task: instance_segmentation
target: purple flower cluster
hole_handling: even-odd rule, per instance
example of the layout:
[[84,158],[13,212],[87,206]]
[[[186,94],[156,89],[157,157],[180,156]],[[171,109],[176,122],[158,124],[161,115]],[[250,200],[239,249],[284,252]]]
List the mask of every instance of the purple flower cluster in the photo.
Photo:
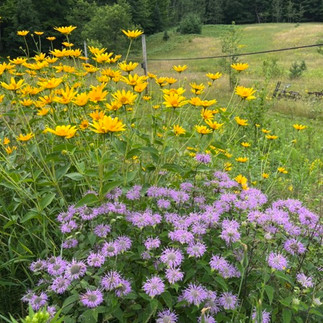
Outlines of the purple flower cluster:
[[237,270],[238,269],[226,261],[223,257],[215,255],[211,258],[210,262],[210,266],[212,270],[217,270],[222,277],[226,279],[229,278],[236,277],[240,277],[240,272]]
[[195,159],[196,161],[200,163],[207,164],[211,162],[211,156],[208,154],[196,154]]
[[122,277],[118,272],[114,271],[110,271],[102,278],[101,283],[101,287],[106,291],[112,291],[114,290],[117,297],[121,297],[126,295],[130,293],[132,291],[130,282]]
[[163,293],[165,289],[165,285],[160,277],[156,276],[154,276],[149,279],[143,284],[143,288],[146,294],[150,296],[150,297],[154,297]]

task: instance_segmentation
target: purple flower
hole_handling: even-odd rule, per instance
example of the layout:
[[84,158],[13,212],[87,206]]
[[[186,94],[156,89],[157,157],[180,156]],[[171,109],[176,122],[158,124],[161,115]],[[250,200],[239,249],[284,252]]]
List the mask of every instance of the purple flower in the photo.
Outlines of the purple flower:
[[37,272],[43,270],[45,270],[47,268],[47,264],[45,260],[40,260],[39,258],[39,260],[32,262],[30,266],[30,270],[33,272]]
[[134,187],[127,192],[126,196],[128,200],[136,200],[140,199],[142,186],[138,185],[135,185]]
[[55,293],[60,294],[64,293],[68,288],[69,287],[71,282],[69,279],[62,277],[56,277],[53,281],[51,288]]
[[117,297],[121,297],[126,295],[130,293],[132,289],[131,290],[131,286],[130,282],[124,279],[121,279],[120,282],[116,288],[115,293]]
[[222,231],[220,236],[226,243],[228,245],[239,240],[240,238],[240,234],[236,228],[232,227],[229,227],[223,230]]
[[219,300],[218,300],[216,292],[212,291],[208,291],[207,299],[205,303],[204,307],[209,308],[210,308],[210,312],[211,314],[215,314],[219,312],[220,311],[220,307]]
[[257,313],[255,310],[252,315],[252,319],[253,319],[255,323],[269,323],[270,321],[270,313],[265,310],[263,310],[261,314],[261,321],[258,321],[257,317]]
[[165,188],[153,186],[149,187],[151,188],[148,188],[147,192],[147,196],[150,197],[158,197],[167,196],[167,189]]
[[204,243],[198,242],[197,243],[189,245],[186,250],[189,255],[193,257],[199,258],[200,257],[205,253],[206,249],[206,247]]
[[106,291],[110,291],[116,288],[117,288],[117,286],[121,284],[122,280],[122,278],[120,274],[118,272],[114,271],[110,271],[103,277],[101,281],[101,285]]
[[193,184],[189,182],[182,182],[180,186],[181,190],[186,191],[188,192],[192,190],[193,186]]
[[76,239],[71,238],[69,239],[68,239],[64,241],[63,240],[62,247],[62,248],[67,249],[75,248],[78,244],[78,240]]
[[201,302],[202,302],[206,299],[208,295],[207,291],[203,286],[190,283],[188,287],[184,290],[183,294],[183,298],[190,304],[193,304],[199,306]]
[[131,248],[132,242],[130,238],[126,236],[119,236],[115,241],[115,245],[118,253],[121,252],[123,252],[129,250]]
[[145,247],[149,250],[158,248],[160,246],[161,242],[159,238],[155,238],[149,237],[149,239],[148,237],[144,243]]
[[111,229],[110,225],[100,224],[98,225],[94,228],[94,233],[99,237],[105,238],[107,235],[111,230]]
[[271,268],[279,270],[284,270],[287,268],[288,264],[287,259],[282,255],[278,253],[271,252],[268,258],[268,263]]
[[211,260],[210,261],[210,265],[212,269],[213,270],[217,270],[222,277],[226,279],[228,278],[235,277],[240,277],[240,272],[232,265],[227,262],[223,257],[217,256],[212,256]]
[[304,273],[300,273],[296,275],[297,279],[297,280],[304,288],[313,287],[312,277],[311,279],[311,277],[307,277]]
[[180,230],[171,231],[168,235],[171,240],[180,242],[182,244],[187,243],[191,243],[194,241],[194,237],[192,233],[186,230],[184,230],[178,229]]
[[207,164],[211,162],[211,156],[208,154],[196,154],[195,159],[197,161],[201,163]]
[[34,294],[31,298],[29,303],[32,308],[34,311],[38,311],[39,309],[47,304],[48,296],[44,293],[43,292],[38,296]]
[[170,248],[168,248],[163,251],[161,256],[160,257],[161,262],[172,268],[177,267],[182,263],[184,257],[183,256],[182,252],[178,249]]
[[69,233],[78,228],[78,227],[77,223],[73,220],[71,220],[67,222],[62,224],[60,228],[61,232],[64,233]]
[[71,263],[67,265],[65,272],[65,277],[71,280],[78,279],[84,276],[86,272],[86,265],[81,261],[72,260],[72,262]]
[[178,204],[184,203],[188,201],[190,197],[186,192],[182,191],[170,190],[169,193],[170,198],[171,198]]
[[208,314],[204,314],[200,316],[198,322],[209,323],[216,323],[216,321],[213,317]]
[[101,252],[101,254],[105,257],[112,257],[117,255],[119,251],[118,250],[118,246],[116,242],[105,242],[102,247]]
[[157,202],[157,206],[161,209],[166,209],[170,208],[171,204],[172,203],[168,200],[164,199],[159,199]]
[[180,281],[182,280],[184,276],[183,272],[182,272],[177,268],[169,268],[167,269],[166,270],[166,277],[168,281],[170,284],[174,284],[175,282]]
[[105,259],[104,255],[97,253],[91,252],[87,259],[87,262],[89,266],[96,267],[101,267],[105,261]]
[[220,304],[222,305],[224,309],[235,309],[237,305],[238,301],[237,296],[234,295],[230,292],[224,292],[219,299]]
[[300,242],[295,239],[289,239],[285,241],[284,245],[284,249],[289,253],[293,255],[297,254],[301,254],[305,252],[306,250],[305,246]]
[[122,194],[122,189],[118,188],[115,188],[112,190],[108,193],[107,193],[105,197],[108,199],[113,200],[117,200]]
[[86,206],[80,207],[79,214],[82,220],[86,221],[91,220],[97,217],[98,215],[98,210],[96,210],[91,208]]
[[178,318],[176,314],[168,309],[161,312],[158,312],[158,314],[157,318],[156,323],[176,323],[178,320]]
[[151,297],[162,294],[164,292],[165,288],[165,286],[163,282],[160,277],[156,276],[154,276],[150,279],[149,279],[144,283],[143,288],[146,294],[147,294]]
[[67,262],[60,257],[52,257],[49,261],[48,265],[47,266],[47,270],[49,274],[54,276],[58,276],[64,273],[67,265]]
[[92,308],[96,307],[102,303],[103,301],[103,295],[101,291],[99,290],[93,290],[95,291],[88,290],[87,292],[81,295],[80,296],[80,300],[83,305],[87,307]]

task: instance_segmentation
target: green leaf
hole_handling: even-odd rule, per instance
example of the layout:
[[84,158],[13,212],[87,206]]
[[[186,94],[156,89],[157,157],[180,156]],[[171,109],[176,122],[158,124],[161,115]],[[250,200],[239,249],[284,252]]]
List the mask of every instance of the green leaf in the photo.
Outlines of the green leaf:
[[56,193],[51,192],[47,194],[40,200],[40,206],[42,210],[46,208],[54,199],[56,195]]
[[161,296],[165,302],[167,306],[167,307],[171,309],[173,305],[172,297],[170,293],[167,291],[163,293],[162,292]]
[[69,164],[66,165],[61,167],[56,170],[56,177],[57,181],[61,179],[67,172],[69,169],[71,165]]
[[313,309],[310,310],[309,313],[312,314],[316,315],[323,318],[323,313],[313,308]]
[[272,304],[274,293],[274,288],[268,285],[266,285],[265,288],[266,293],[269,300],[269,303]]
[[110,182],[109,182],[104,185],[103,188],[103,193],[105,194],[112,190],[114,188],[121,185],[122,183],[123,185],[123,180],[118,180]]
[[291,286],[293,286],[293,283],[290,277],[286,274],[280,271],[275,271],[275,275],[278,279],[286,281],[289,283],[290,283]]
[[88,194],[84,196],[81,200],[76,203],[75,207],[79,207],[85,205],[90,205],[96,203],[98,201],[98,197],[94,194]]
[[79,181],[83,179],[84,177],[83,175],[77,172],[73,172],[73,173],[66,174],[65,177],[67,177],[75,181]]
[[68,313],[77,302],[79,300],[79,296],[78,294],[74,294],[65,299],[65,300],[62,307],[62,313],[66,314],[67,313]]
[[183,168],[176,164],[167,163],[162,166],[162,169],[168,170],[173,172],[181,174],[183,170]]
[[214,280],[223,287],[223,288],[226,292],[228,290],[228,286],[223,278],[219,276],[216,276]]
[[287,309],[283,309],[282,317],[283,319],[283,323],[290,323],[292,318],[292,314],[291,310]]
[[24,217],[20,220],[20,223],[24,223],[27,222],[32,219],[38,216],[39,214],[38,212],[30,211],[26,213]]

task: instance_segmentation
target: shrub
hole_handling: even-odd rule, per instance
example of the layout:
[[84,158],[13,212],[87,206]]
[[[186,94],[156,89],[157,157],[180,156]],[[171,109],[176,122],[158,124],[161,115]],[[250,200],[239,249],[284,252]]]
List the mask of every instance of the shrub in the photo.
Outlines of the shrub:
[[290,71],[289,76],[292,79],[299,78],[307,68],[304,60],[300,62],[294,61],[292,64],[289,70]]
[[202,24],[200,19],[198,15],[192,14],[187,14],[182,20],[179,27],[180,33],[185,34],[200,34],[202,30]]

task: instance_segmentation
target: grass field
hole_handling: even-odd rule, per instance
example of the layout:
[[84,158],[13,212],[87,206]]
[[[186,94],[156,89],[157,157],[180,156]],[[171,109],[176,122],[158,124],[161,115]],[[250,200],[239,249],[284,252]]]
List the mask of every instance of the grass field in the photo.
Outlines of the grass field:
[[[263,61],[276,60],[281,75],[268,78],[266,85],[269,95],[271,95],[278,81],[282,81],[282,86],[291,85],[287,90],[297,91],[302,95],[302,99],[297,101],[284,99],[273,102],[271,110],[313,119],[321,119],[323,108],[322,100],[315,100],[307,95],[307,91],[323,91],[322,83],[323,69],[323,55],[319,54],[316,47],[303,49],[265,54],[260,54],[241,57],[238,61],[247,63],[251,66],[242,77],[240,83],[246,86],[263,86],[265,79],[263,68]],[[190,68],[184,73],[187,81],[206,82],[206,72],[223,72],[223,60],[218,59],[166,61],[170,58],[193,58],[223,55],[221,45],[221,38],[228,27],[223,25],[209,25],[203,27],[201,35],[182,35],[172,31],[168,32],[170,37],[168,41],[163,41],[163,33],[150,36],[147,40],[148,70],[161,76],[172,74],[172,65],[185,64]],[[236,26],[241,30],[241,52],[253,52],[314,44],[323,38],[323,24],[318,23],[298,24],[289,24],[269,24]],[[306,64],[307,68],[299,79],[289,79],[289,68],[293,62],[303,60]],[[221,95],[217,98],[220,103],[227,102],[229,91],[228,76],[219,80],[217,89]],[[157,58],[165,61],[148,61]]]

